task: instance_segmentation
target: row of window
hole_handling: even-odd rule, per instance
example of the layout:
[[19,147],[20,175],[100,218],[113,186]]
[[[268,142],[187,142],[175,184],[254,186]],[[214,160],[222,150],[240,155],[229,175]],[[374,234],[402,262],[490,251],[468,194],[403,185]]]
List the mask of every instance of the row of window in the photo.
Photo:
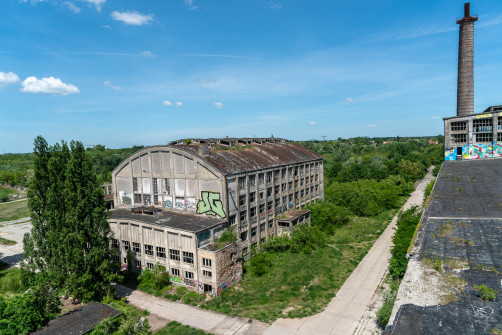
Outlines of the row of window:
[[[169,257],[171,260],[180,261],[182,254],[183,258],[183,262],[191,264],[195,263],[194,262],[194,254],[191,252],[187,252],[183,251],[181,255],[179,250],[173,249],[169,249]],[[166,248],[162,247],[156,247],[156,253],[157,257],[166,258]],[[144,251],[146,255],[154,255],[153,246],[144,244]],[[139,243],[132,242],[132,251],[137,254],[141,254],[141,248]],[[202,264],[207,267],[211,267],[212,263],[211,259],[202,258]],[[126,251],[130,249],[130,242],[123,240],[122,245],[123,249]],[[119,249],[119,241],[116,239],[112,239],[112,246]]]
[[[248,237],[248,230],[244,230],[246,231],[242,231],[240,236],[242,241],[246,241]],[[257,235],[257,231],[258,227],[257,226],[251,228],[251,237],[253,237]],[[260,232],[264,232],[266,227],[265,223],[261,223],[263,224],[260,224]],[[269,221],[269,229],[272,229],[273,227],[273,222],[271,221]]]
[[[288,168],[282,168],[281,170],[269,171],[265,173],[259,173],[257,179],[255,174],[248,177],[250,187],[256,186],[257,180],[259,185],[272,182],[272,179],[276,180],[282,179],[286,179],[286,176],[293,177],[293,166]],[[301,177],[305,174],[310,174],[315,171],[319,171],[319,163],[310,163],[310,170],[308,164],[304,165],[296,166],[294,168],[294,176],[298,176],[299,173]],[[238,184],[239,188],[245,188],[247,185],[245,177],[238,177]]]
[[[490,118],[484,118],[482,119],[477,119],[473,120],[473,132],[493,132],[493,120]],[[460,121],[458,122],[451,122],[450,127],[451,131],[467,131],[467,121]],[[497,121],[498,130],[502,130],[502,117],[498,117],[498,123]]]
[[[493,137],[492,133],[477,133],[473,135],[475,136],[475,142],[480,143],[492,143],[493,141]],[[467,134],[452,134],[452,143],[467,143]],[[497,133],[497,142],[498,142],[502,141],[502,133]]]
[[[134,260],[134,266],[136,270],[142,270],[142,265],[140,260]],[[189,271],[184,271],[185,278],[190,279],[194,279],[194,275],[193,272]],[[176,268],[171,268],[170,271],[171,275],[178,276],[180,276],[180,270]],[[208,270],[203,270],[202,273],[203,276],[211,278],[212,276],[212,272]],[[154,266],[154,264],[149,262],[146,262],[147,269],[152,270],[153,270]],[[114,255],[114,261],[119,262],[120,259],[118,255]],[[127,264],[127,259],[125,256],[123,260],[125,264],[126,262]]]

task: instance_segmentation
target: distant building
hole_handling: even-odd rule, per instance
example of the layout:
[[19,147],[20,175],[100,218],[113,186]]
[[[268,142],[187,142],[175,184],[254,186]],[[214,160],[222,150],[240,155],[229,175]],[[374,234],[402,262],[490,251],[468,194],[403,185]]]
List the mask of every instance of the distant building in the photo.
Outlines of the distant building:
[[[112,173],[112,190],[116,209],[111,211],[110,225],[115,234],[114,245],[117,249],[116,261],[123,262],[129,250],[133,253],[135,269],[151,268],[158,262],[167,267],[174,281],[202,292],[218,293],[239,280],[242,272],[241,260],[247,256],[252,247],[263,242],[266,237],[289,231],[298,223],[310,222],[310,211],[299,210],[304,205],[323,198],[323,158],[307,148],[276,138],[227,138],[223,139],[194,139],[174,141],[167,145],[144,148],[121,162]],[[228,226],[237,233],[239,240],[221,249],[215,241]]]

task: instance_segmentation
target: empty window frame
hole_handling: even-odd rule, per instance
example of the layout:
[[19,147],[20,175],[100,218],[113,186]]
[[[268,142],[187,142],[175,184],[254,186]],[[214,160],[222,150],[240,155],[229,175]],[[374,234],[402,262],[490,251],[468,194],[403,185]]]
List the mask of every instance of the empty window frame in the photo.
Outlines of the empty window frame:
[[246,178],[244,177],[239,177],[238,180],[238,186],[241,190],[242,189],[246,187]]
[[119,248],[119,241],[116,239],[112,239],[112,247],[117,248]]
[[171,192],[170,179],[166,178],[162,179],[164,180],[164,194],[171,195]]
[[502,133],[497,133],[497,142],[502,142]]
[[242,231],[240,237],[241,235],[241,240],[244,241],[248,240],[247,239],[248,231]]
[[272,181],[272,171],[270,171],[266,173],[266,182],[269,183]]
[[239,198],[239,205],[242,206],[246,204],[246,195],[244,194],[245,195],[240,195]]
[[491,143],[492,141],[492,133],[476,133],[475,136],[476,142],[481,143]]
[[202,273],[203,276],[208,277],[212,277],[212,273],[211,271],[203,270]]
[[284,192],[288,191],[287,190],[287,184],[286,183],[282,183],[281,191]]
[[247,218],[247,212],[248,211],[244,210],[240,212],[240,220],[241,222],[246,220]]
[[286,178],[286,168],[283,168],[281,171],[281,178],[284,179]]
[[229,225],[234,225],[236,221],[236,217],[235,215],[231,215],[229,218]]
[[178,250],[169,249],[169,257],[171,260],[180,261],[180,251]]
[[137,192],[139,191],[138,188],[138,178],[133,178],[133,192]]
[[143,200],[145,205],[150,205],[151,203],[151,195],[149,194],[144,194],[143,196]]
[[155,194],[159,194],[158,186],[157,182],[157,178],[153,178],[153,193]]
[[156,251],[157,257],[166,258],[165,248],[163,247],[156,247]]
[[259,213],[262,214],[265,212],[265,204],[260,204],[259,207]]
[[467,134],[452,134],[452,142],[455,143],[466,143],[467,141]]
[[479,119],[473,120],[473,132],[478,133],[482,132],[486,133],[490,133],[493,131],[492,122],[493,120],[490,118],[487,118],[483,119]]
[[141,261],[137,260],[134,261],[135,265],[135,269],[137,270],[141,270]]
[[115,262],[119,263],[120,261],[120,256],[116,255],[114,255],[113,258],[114,262]]
[[256,183],[256,177],[255,175],[251,175],[247,178],[249,178],[249,183],[250,187],[254,187]]
[[498,130],[502,130],[502,118],[500,115],[498,118]]
[[212,265],[212,261],[211,259],[203,258],[202,259],[202,266],[207,267],[211,267]]
[[249,202],[255,202],[256,200],[256,192],[251,192],[249,195]]
[[180,276],[180,270],[176,268],[171,268],[171,275],[178,276]]
[[256,236],[257,232],[257,227],[252,227],[251,232],[252,237],[255,236]]
[[256,217],[256,207],[252,207],[251,209],[250,207],[250,216],[251,218]]
[[274,188],[275,194],[278,194],[279,192],[279,185],[276,185]]
[[266,229],[265,224],[266,223],[264,223],[260,225],[260,230],[261,232],[265,231],[265,227]]
[[147,255],[151,255],[155,254],[153,252],[153,246],[151,245],[146,245],[144,246],[145,254]]
[[130,246],[130,242],[128,241],[122,241],[122,245],[124,250],[129,250]]
[[272,229],[273,227],[273,221],[271,221],[273,220],[269,221],[269,229]]
[[134,194],[134,202],[136,203],[140,203],[142,202],[142,198],[141,194]]
[[193,264],[194,262],[193,253],[189,252],[183,252],[183,262]]
[[133,247],[133,252],[137,253],[138,254],[142,253],[141,252],[141,247],[139,243],[132,242],[134,243],[132,243]]
[[185,279],[193,279],[194,277],[194,276],[193,272],[187,271],[185,271]]

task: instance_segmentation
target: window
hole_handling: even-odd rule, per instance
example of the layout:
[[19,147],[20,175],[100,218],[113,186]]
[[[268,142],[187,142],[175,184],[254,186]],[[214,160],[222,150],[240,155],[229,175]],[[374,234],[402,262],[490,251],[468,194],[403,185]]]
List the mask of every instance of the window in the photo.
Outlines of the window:
[[204,293],[205,292],[212,292],[212,286],[208,284],[203,284]]
[[251,192],[249,195],[249,202],[255,202],[256,200],[256,192]]
[[130,245],[129,241],[122,241],[123,249],[125,250],[129,250],[130,246]]
[[304,196],[304,192],[303,188],[300,192],[300,197],[303,198]]
[[274,173],[274,180],[277,181],[279,180],[280,170],[275,170]]
[[265,242],[265,238],[261,238],[260,241],[261,245],[262,244]]
[[256,179],[255,175],[250,175],[249,178],[249,185],[252,187],[254,187],[256,183]]
[[262,199],[264,198],[264,192],[260,192],[259,194],[259,198]]
[[178,250],[169,249],[169,253],[170,257],[169,257],[171,260],[180,261],[180,251]]
[[183,262],[193,264],[194,262],[193,253],[189,252],[183,252]]
[[229,225],[234,225],[235,223],[236,216],[234,215],[233,215],[229,217]]
[[292,202],[293,200],[293,194],[289,194],[288,199],[289,202]]
[[153,270],[154,266],[154,264],[152,263],[147,262],[146,265],[147,265],[147,269],[152,270]]
[[133,192],[138,192],[138,182],[137,178],[133,178]]
[[241,232],[241,239],[242,241],[246,241],[247,239],[247,233],[249,232],[245,231],[243,232]]
[[477,133],[476,135],[475,133],[476,142],[492,142],[492,133]]
[[241,222],[246,220],[247,216],[247,212],[248,211],[244,210],[240,212],[240,220]]
[[[498,130],[502,130],[502,118],[500,115],[498,118]],[[111,191],[110,192],[111,194]]]
[[260,225],[260,230],[261,232],[265,231],[265,223],[264,223]]
[[269,229],[272,229],[273,227],[273,221],[269,221]]
[[171,194],[170,181],[168,178],[164,178],[164,194],[170,195]]
[[242,248],[242,253],[243,255],[247,255],[248,253],[248,249],[249,248],[246,247]]
[[211,259],[203,258],[202,259],[202,265],[206,267],[210,267],[212,266],[212,262]]
[[252,227],[252,234],[251,232],[252,237],[255,236],[256,236],[257,232],[257,227]]
[[263,185],[264,183],[264,174],[262,173],[258,175],[258,181],[259,185]]
[[155,205],[159,204],[159,197],[158,195],[154,195],[153,205]]
[[290,191],[293,187],[293,182],[291,181],[289,182],[288,183],[288,188]]
[[306,195],[310,194],[309,193],[309,187],[306,187],[305,192]]
[[285,183],[283,183],[281,188],[282,192],[286,192],[287,190],[287,184]]
[[270,197],[272,194],[272,187],[268,187],[270,188],[267,188],[267,197]]
[[239,198],[239,205],[242,206],[246,204],[246,195],[240,195]]
[[282,179],[286,178],[286,170],[284,167],[281,171],[281,177]]
[[117,248],[119,248],[119,241],[116,239],[112,239],[112,247]]
[[502,142],[502,133],[498,133],[497,136],[497,140],[498,142]]
[[271,210],[272,208],[272,201],[269,201],[267,204],[267,210]]
[[287,196],[283,196],[282,199],[282,203],[284,206],[287,202]]
[[158,189],[157,178],[153,178],[153,193],[155,194],[159,194]]
[[153,246],[151,245],[146,245],[144,246],[145,252],[145,254],[148,255],[153,255]]
[[143,196],[143,200],[145,205],[150,205],[151,203],[151,195],[149,194],[144,194]]
[[175,268],[171,268],[171,275],[178,276],[180,276],[180,270]]
[[136,203],[140,203],[142,202],[142,198],[141,194],[134,194],[134,202]]
[[124,257],[123,259],[123,263],[127,264],[127,257]]
[[239,177],[238,180],[238,186],[241,190],[242,189],[246,187],[246,178],[244,177]]
[[266,182],[269,183],[272,181],[272,172],[270,171],[266,173]]
[[211,271],[203,270],[202,273],[202,275],[208,277],[212,277],[212,273]]
[[304,178],[301,178],[300,181],[300,186],[303,186],[304,184]]
[[280,199],[278,198],[279,199],[275,199],[275,206],[277,209],[280,205]]
[[279,185],[276,185],[274,188],[275,195],[276,194],[280,193],[279,192]]
[[252,207],[254,208],[250,208],[250,216],[251,218],[256,217],[256,207]]
[[452,134],[452,142],[455,143],[466,143],[467,141],[467,134]]
[[135,265],[135,269],[137,270],[141,270],[141,261],[137,260],[134,261]]
[[473,132],[487,132],[491,133],[493,129],[492,128],[492,119],[490,118],[487,118],[483,119],[479,119],[473,120]]
[[193,279],[194,277],[193,272],[187,271],[185,271],[185,279]]
[[262,214],[265,212],[265,204],[260,204],[259,207],[259,213]]
[[298,171],[299,167],[297,166],[295,167],[294,176],[297,176],[298,175]]
[[161,247],[156,247],[156,251],[157,257],[165,258],[166,257],[165,248]]
[[133,245],[133,251],[136,253],[140,254],[141,252],[141,248],[139,243],[132,242],[134,243],[132,243]]

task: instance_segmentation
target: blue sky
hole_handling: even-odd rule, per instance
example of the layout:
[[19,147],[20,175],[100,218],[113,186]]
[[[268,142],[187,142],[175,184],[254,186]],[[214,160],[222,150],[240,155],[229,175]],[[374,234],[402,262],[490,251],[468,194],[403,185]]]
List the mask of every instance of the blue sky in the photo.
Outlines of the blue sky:
[[[101,144],[113,148],[140,145],[163,144],[175,139],[193,137],[283,137],[294,140],[365,136],[416,136],[442,134],[443,128],[442,117],[455,115],[458,38],[457,18],[463,16],[463,1],[389,0],[316,1],[246,0],[207,1],[199,0],[0,0],[0,152],[31,152],[34,137],[41,134],[51,143],[75,139],[87,144]],[[502,104],[500,80],[502,76],[502,1],[471,1],[471,13],[480,15],[475,32],[475,111],[480,112],[490,105]]]

